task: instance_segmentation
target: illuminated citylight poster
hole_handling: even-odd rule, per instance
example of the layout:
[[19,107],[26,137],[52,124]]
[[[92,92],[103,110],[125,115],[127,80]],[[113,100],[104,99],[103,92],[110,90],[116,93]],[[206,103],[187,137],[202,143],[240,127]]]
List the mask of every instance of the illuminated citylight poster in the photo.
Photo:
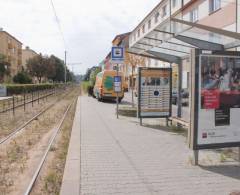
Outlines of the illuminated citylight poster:
[[201,53],[197,58],[199,60],[198,64],[195,68],[196,82],[199,81],[195,86],[195,110],[193,111],[195,116],[195,125],[192,127],[195,129],[194,148],[196,149],[229,147],[240,146],[240,57],[238,53],[230,52],[221,55],[215,54],[210,55]]
[[170,117],[171,115],[171,99],[172,77],[172,70],[169,68],[139,68],[139,72],[138,103],[138,117],[141,118],[159,118]]

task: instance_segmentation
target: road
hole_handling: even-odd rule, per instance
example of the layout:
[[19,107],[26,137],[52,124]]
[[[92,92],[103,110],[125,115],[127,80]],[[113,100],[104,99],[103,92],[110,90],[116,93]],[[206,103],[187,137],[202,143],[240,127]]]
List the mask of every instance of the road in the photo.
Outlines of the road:
[[81,137],[80,148],[81,163],[80,172],[81,176],[80,181],[80,190],[82,195],[105,195],[110,194],[135,195],[164,195],[168,194],[181,195],[190,195],[194,194],[199,195],[207,194],[212,195],[226,195],[235,190],[240,190],[240,172],[239,163],[232,160],[225,162],[220,162],[220,155],[211,151],[200,151],[200,162],[201,166],[194,166],[191,164],[192,160],[192,151],[187,147],[186,138],[175,133],[143,127],[125,117],[121,117],[117,120],[115,114],[115,103],[102,103],[90,97],[82,96],[80,99],[80,106],[81,110],[80,121]]

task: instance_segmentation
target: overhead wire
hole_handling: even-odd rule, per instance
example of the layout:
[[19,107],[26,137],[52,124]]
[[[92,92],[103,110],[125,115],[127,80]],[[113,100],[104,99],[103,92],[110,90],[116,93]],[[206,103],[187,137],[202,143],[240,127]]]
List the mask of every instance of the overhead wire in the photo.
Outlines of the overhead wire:
[[57,13],[53,0],[50,0],[52,9],[55,17],[58,28],[62,39],[65,50],[66,51],[67,50],[67,46],[63,31],[61,26],[59,18],[57,14]]

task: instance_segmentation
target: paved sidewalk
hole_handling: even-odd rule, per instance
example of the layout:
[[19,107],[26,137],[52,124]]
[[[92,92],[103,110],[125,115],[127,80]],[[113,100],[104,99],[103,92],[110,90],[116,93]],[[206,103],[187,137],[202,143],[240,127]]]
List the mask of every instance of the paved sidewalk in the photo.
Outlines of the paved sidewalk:
[[[105,195],[110,194],[135,195],[164,195],[168,194],[175,195],[198,195],[226,195],[233,191],[240,190],[240,168],[238,162],[231,161],[227,163],[221,163],[218,154],[211,152],[200,152],[200,162],[203,166],[196,167],[191,165],[192,152],[188,148],[184,137],[173,133],[142,127],[133,122],[129,122],[126,118],[121,118],[117,121],[114,115],[115,105],[110,103],[101,103],[89,97],[81,97],[81,162],[80,195]],[[75,174],[73,170],[72,174]]]

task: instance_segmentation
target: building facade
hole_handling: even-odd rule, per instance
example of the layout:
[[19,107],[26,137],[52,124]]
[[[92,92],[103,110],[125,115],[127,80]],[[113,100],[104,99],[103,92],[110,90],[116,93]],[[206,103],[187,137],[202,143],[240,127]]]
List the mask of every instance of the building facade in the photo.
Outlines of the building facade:
[[25,71],[27,68],[27,64],[28,60],[38,55],[35,51],[31,49],[27,46],[26,48],[22,50],[22,65]]
[[7,61],[10,65],[9,68],[11,77],[15,75],[20,71],[22,70],[22,43],[14,37],[7,32],[1,29],[0,32],[0,54],[4,55]]
[[[217,46],[221,45],[225,45],[230,42],[230,38],[210,31],[204,30],[187,25],[181,22],[174,22],[173,18],[183,21],[186,21],[192,24],[198,24],[234,32],[239,32],[240,20],[239,14],[240,0],[167,0],[162,0],[142,21],[132,32],[129,39],[130,44],[130,48],[140,55],[147,51],[156,49],[161,52],[167,55],[177,56],[181,56],[182,62],[182,84],[183,88],[189,88],[190,67],[189,56],[189,49],[194,48],[192,45],[186,44],[177,40],[171,39],[179,34],[192,39],[195,41],[200,41]],[[226,49],[236,50],[236,45],[232,47],[229,45]],[[176,64],[172,63],[172,67],[178,67]],[[152,67],[153,62],[149,62]],[[150,60],[154,62],[154,59]]]

